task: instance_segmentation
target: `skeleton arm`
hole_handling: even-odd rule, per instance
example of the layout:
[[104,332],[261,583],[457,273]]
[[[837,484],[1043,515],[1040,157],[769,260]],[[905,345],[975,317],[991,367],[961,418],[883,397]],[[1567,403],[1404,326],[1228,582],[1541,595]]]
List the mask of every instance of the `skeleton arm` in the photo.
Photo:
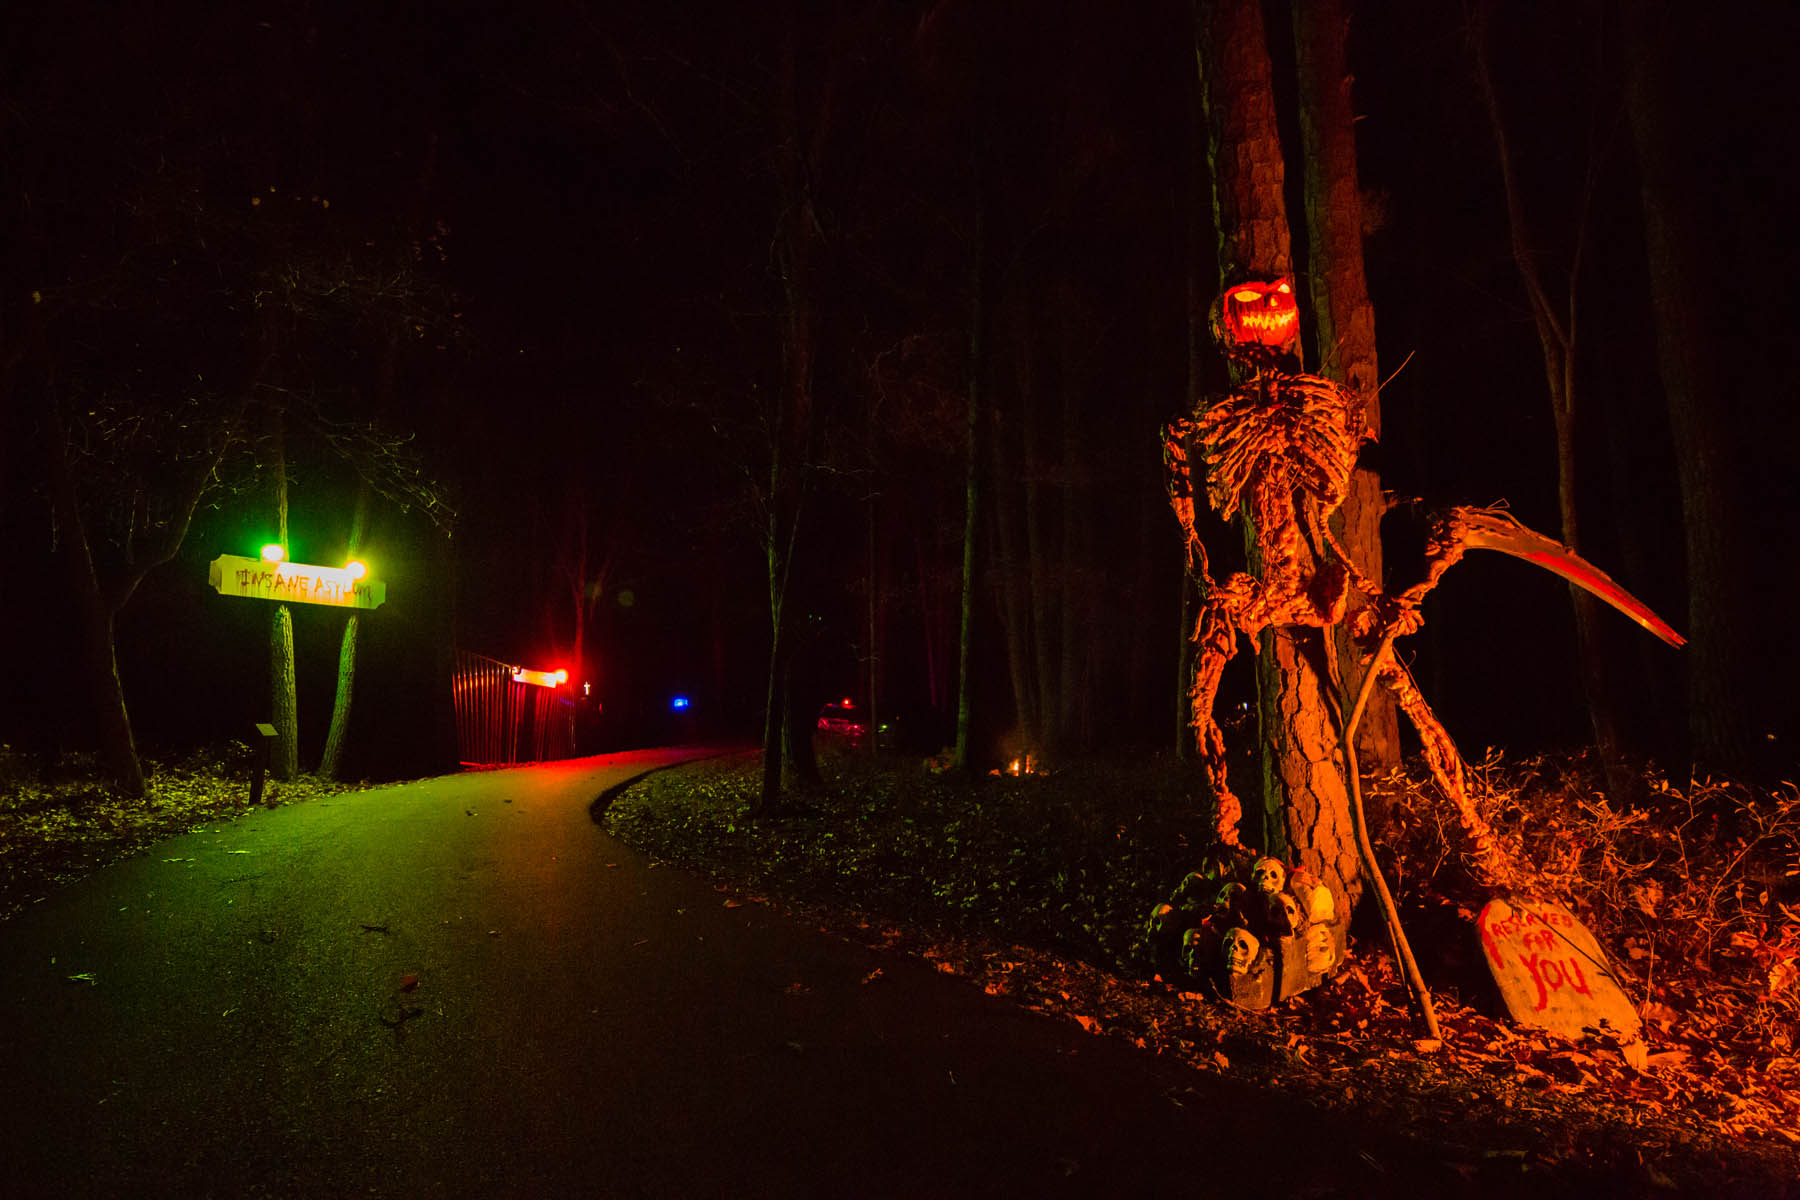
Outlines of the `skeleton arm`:
[[1194,496],[1188,449],[1189,439],[1198,426],[1192,418],[1181,417],[1164,426],[1161,432],[1165,479],[1172,507],[1181,526],[1185,541],[1186,559],[1190,573],[1199,580],[1210,582],[1208,557],[1196,528]]

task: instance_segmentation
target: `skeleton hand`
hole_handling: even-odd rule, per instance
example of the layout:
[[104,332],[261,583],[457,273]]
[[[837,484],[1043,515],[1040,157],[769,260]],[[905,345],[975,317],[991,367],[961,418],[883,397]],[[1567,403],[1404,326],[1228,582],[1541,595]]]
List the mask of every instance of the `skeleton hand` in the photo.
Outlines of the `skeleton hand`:
[[1357,612],[1352,619],[1352,634],[1360,640],[1378,639],[1390,635],[1396,638],[1412,635],[1422,627],[1423,617],[1416,604],[1407,598],[1381,595],[1372,598],[1369,604]]

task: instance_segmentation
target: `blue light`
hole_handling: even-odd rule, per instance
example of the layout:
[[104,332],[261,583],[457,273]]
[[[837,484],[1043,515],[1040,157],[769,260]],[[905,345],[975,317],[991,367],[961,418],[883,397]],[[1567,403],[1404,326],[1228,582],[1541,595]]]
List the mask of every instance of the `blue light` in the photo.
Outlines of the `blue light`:
[[690,708],[690,701],[688,697],[683,695],[677,695],[672,698],[670,706],[672,710],[684,710]]

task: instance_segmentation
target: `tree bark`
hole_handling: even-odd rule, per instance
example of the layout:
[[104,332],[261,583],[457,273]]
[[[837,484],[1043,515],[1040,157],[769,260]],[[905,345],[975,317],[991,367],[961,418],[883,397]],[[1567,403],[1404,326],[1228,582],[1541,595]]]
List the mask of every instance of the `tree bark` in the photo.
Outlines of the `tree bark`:
[[[1552,299],[1542,277],[1487,49],[1487,26],[1491,4],[1483,4],[1474,15],[1472,37],[1477,75],[1495,144],[1507,209],[1511,250],[1531,310],[1541,350],[1556,439],[1558,498],[1562,542],[1579,554],[1582,544],[1577,493],[1578,451],[1576,439],[1577,363],[1580,264],[1586,235],[1588,196],[1584,196],[1575,234],[1566,295]],[[1621,800],[1630,800],[1642,786],[1627,766],[1600,644],[1599,601],[1584,589],[1570,583],[1569,589],[1577,637],[1578,668],[1597,749],[1611,795]]]
[[1678,10],[1662,3],[1624,5],[1630,93],[1627,108],[1638,162],[1658,365],[1674,437],[1682,501],[1688,596],[1687,698],[1689,757],[1696,768],[1740,776],[1753,770],[1748,655],[1743,635],[1754,627],[1740,582],[1743,562],[1739,531],[1744,528],[1728,418],[1720,391],[1721,373],[1705,300],[1717,282],[1706,271],[1694,166],[1681,162],[1674,132],[1683,127],[1678,115],[1682,103],[1668,91],[1682,76],[1670,60]]
[[[297,697],[292,617],[285,603],[276,603],[272,614],[270,628],[270,670],[271,720],[278,732],[270,767],[272,778],[285,781],[298,775],[297,717]],[[277,539],[285,555],[289,542],[288,517],[288,483],[283,442],[283,415],[278,404],[271,409]]]
[[981,158],[982,149],[979,136],[973,169],[974,219],[969,282],[970,291],[967,399],[965,425],[965,505],[962,549],[957,684],[958,689],[954,765],[957,771],[968,776],[980,768],[973,742],[975,710],[973,661],[979,560],[977,551],[982,520],[986,519],[987,490],[983,484],[991,429],[984,383],[987,368],[989,301],[986,287],[989,249],[986,234],[986,196]]
[[81,641],[80,659],[94,720],[102,769],[114,787],[124,794],[135,798],[145,794],[146,784],[117,667],[113,608],[102,590],[69,468],[66,434],[52,400],[46,394],[40,419],[52,501],[63,543],[62,550]]
[[[1243,277],[1271,279],[1291,274],[1291,255],[1284,192],[1285,171],[1277,127],[1268,50],[1259,0],[1221,0],[1202,8],[1197,31],[1221,283]],[[1349,798],[1337,764],[1338,733],[1321,675],[1300,650],[1300,638],[1320,639],[1314,631],[1273,631],[1265,634],[1256,660],[1263,759],[1262,817],[1265,852],[1290,856],[1353,901],[1361,892],[1351,833]],[[1247,507],[1243,515],[1247,541],[1254,546],[1256,532]],[[1252,572],[1261,569],[1253,554]]]
[[[223,456],[236,439],[244,405],[241,399],[223,416],[214,444],[173,491],[173,516],[155,537],[141,541],[129,534],[124,567],[107,583],[101,578],[70,463],[68,433],[57,410],[51,381],[47,379],[38,395],[38,422],[55,525],[64,542],[63,554],[80,643],[78,654],[86,693],[93,713],[102,769],[114,788],[130,796],[143,796],[146,785],[117,665],[115,620],[146,574],[176,556],[191,526],[193,515]],[[266,355],[253,359],[252,379],[259,373]]]
[[[348,613],[342,635],[332,712],[318,771],[320,778],[338,780],[352,705],[356,672],[359,613],[353,610]],[[367,519],[369,500],[369,486],[365,483],[359,487],[353,513],[351,530],[347,545],[347,557],[354,559],[359,552]]]
[[[1302,161],[1306,164],[1304,187],[1316,361],[1320,372],[1350,390],[1362,402],[1362,437],[1378,441],[1381,431],[1378,367],[1374,313],[1367,291],[1363,253],[1364,215],[1358,178],[1351,77],[1348,64],[1349,17],[1343,0],[1295,0],[1294,19]],[[1378,587],[1385,581],[1380,526],[1385,507],[1379,475],[1360,465],[1352,476],[1349,495],[1330,523],[1357,569]],[[1357,756],[1362,769],[1376,773],[1399,765],[1398,715],[1391,694],[1379,688],[1371,693],[1357,733]],[[1345,697],[1357,696],[1366,667],[1349,635],[1347,621],[1333,630],[1334,650]],[[1365,604],[1362,595],[1352,591],[1351,613]]]
[[754,811],[769,815],[779,810],[792,655],[792,590],[795,582],[794,561],[807,482],[812,433],[816,305],[822,232],[813,202],[807,148],[800,126],[797,66],[799,18],[790,5],[785,12],[777,113],[777,204],[775,246],[784,306],[782,317],[782,379],[768,422],[770,454],[765,521],[771,624],[770,676],[764,722],[762,791]]

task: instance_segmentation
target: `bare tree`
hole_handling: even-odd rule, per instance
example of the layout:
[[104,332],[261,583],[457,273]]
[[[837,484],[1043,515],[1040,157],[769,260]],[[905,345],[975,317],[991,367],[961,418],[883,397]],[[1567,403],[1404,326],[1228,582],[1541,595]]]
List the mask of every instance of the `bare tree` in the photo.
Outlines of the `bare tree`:
[[[1199,9],[1198,40],[1221,281],[1288,278],[1292,271],[1289,228],[1284,195],[1285,168],[1276,120],[1271,68],[1261,7],[1257,0],[1218,0]],[[1266,853],[1292,857],[1353,900],[1360,893],[1360,872],[1352,835],[1349,798],[1338,762],[1338,732],[1327,696],[1332,692],[1325,662],[1333,655],[1321,629],[1271,626],[1261,634],[1257,665],[1262,750],[1260,840]],[[1247,507],[1242,516],[1252,575],[1259,573],[1257,525]]]
[[[1379,441],[1381,425],[1374,308],[1369,298],[1364,273],[1365,212],[1358,177],[1351,75],[1348,59],[1350,17],[1345,0],[1293,0],[1300,141],[1316,361],[1322,374],[1342,384],[1360,398],[1366,439]],[[1350,493],[1332,521],[1343,546],[1363,575],[1379,584],[1384,575],[1380,524],[1386,506],[1378,473],[1361,464],[1352,476]],[[1372,695],[1357,732],[1357,759],[1363,769],[1377,771],[1399,764],[1398,718],[1392,697],[1382,688]],[[1356,696],[1366,669],[1348,631],[1350,618],[1332,631],[1345,696]],[[1366,600],[1353,591],[1351,616]]]
[[[1599,157],[1598,147],[1590,147],[1588,172],[1573,218],[1572,252],[1566,270],[1566,286],[1554,290],[1545,277],[1542,255],[1525,202],[1516,159],[1489,58],[1491,5],[1484,0],[1471,14],[1471,38],[1478,81],[1494,139],[1507,209],[1510,247],[1530,309],[1542,356],[1556,439],[1557,489],[1562,543],[1578,554],[1583,544],[1577,486],[1580,466],[1577,442],[1578,366],[1581,326],[1581,271]],[[1569,588],[1575,619],[1580,672],[1596,746],[1613,795],[1633,795],[1641,786],[1625,764],[1624,747],[1607,679],[1600,639],[1601,606],[1591,593],[1571,583]]]

